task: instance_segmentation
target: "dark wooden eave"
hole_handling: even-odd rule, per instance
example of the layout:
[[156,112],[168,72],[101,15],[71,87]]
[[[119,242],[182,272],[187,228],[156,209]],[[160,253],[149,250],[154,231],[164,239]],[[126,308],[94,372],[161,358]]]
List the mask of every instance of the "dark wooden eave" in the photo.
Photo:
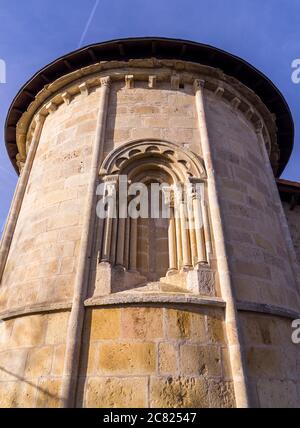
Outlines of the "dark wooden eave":
[[298,182],[291,181],[282,179],[277,179],[276,181],[280,196],[282,201],[290,204],[290,210],[292,210],[298,205],[300,205],[300,183]]
[[148,58],[153,57],[185,60],[218,68],[228,75],[234,77],[251,89],[258,95],[272,113],[276,116],[278,130],[277,134],[280,151],[278,174],[279,177],[288,162],[292,151],[294,138],[294,127],[290,109],[281,93],[267,77],[251,65],[238,57],[224,51],[211,46],[190,41],[155,37],[148,37],[144,38],[136,38],[122,39],[93,44],[65,55],[46,66],[35,74],[20,90],[11,104],[7,117],[5,127],[5,143],[10,158],[15,168],[17,151],[16,140],[16,125],[22,114],[28,107],[37,93],[47,84],[66,74],[99,61],[116,60],[125,60],[139,58]]

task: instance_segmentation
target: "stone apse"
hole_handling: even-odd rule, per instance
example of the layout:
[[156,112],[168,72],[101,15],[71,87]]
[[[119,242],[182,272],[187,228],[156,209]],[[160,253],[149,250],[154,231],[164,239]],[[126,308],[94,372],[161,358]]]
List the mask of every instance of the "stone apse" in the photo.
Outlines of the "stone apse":
[[[37,73],[20,91],[9,110],[5,133],[8,153],[19,178],[0,249],[0,407],[300,407],[300,348],[292,343],[291,321],[300,316],[298,263],[275,181],[286,165],[293,145],[293,122],[288,108],[281,94],[266,77],[242,60],[215,48],[186,41],[149,38],[120,40],[92,45],[58,59]],[[159,197],[170,205],[171,218],[124,218],[118,205],[114,216],[102,219],[97,216],[98,186],[102,184],[108,195],[126,190],[131,183],[167,185]],[[177,192],[177,185],[189,185],[192,202],[187,210],[183,195]],[[133,200],[129,194],[126,205]]]

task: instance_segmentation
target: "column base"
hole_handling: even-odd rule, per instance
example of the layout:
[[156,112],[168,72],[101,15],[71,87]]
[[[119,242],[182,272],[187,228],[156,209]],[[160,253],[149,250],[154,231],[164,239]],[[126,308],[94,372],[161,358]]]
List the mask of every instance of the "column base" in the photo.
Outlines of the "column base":
[[197,265],[195,269],[187,273],[187,289],[192,292],[198,294],[205,296],[209,296],[214,297],[216,296],[215,285],[215,272],[210,268],[208,264],[202,265]]
[[166,274],[166,277],[172,276],[173,275],[178,274],[178,270],[174,268],[171,268],[170,270],[169,268]]

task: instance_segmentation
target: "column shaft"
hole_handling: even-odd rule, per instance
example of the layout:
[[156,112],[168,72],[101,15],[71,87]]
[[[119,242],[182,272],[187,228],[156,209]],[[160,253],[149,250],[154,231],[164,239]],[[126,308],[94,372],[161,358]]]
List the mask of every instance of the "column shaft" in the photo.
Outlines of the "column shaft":
[[210,255],[212,252],[211,236],[210,229],[209,219],[208,210],[205,201],[201,200],[201,209],[203,221],[203,228],[205,240],[206,258],[209,263]]
[[181,230],[181,226],[180,219],[179,215],[176,215],[175,218],[176,239],[177,258],[177,269],[180,270],[182,266],[182,247]]
[[231,279],[230,267],[226,250],[223,221],[222,216],[216,179],[214,169],[214,163],[212,155],[212,149],[208,134],[204,98],[204,81],[195,80],[195,98],[199,130],[203,156],[207,172],[208,198],[212,213],[212,220],[220,285],[222,297],[226,302],[225,323],[228,341],[228,348],[233,377],[235,396],[237,407],[250,407],[249,385],[246,372],[246,367],[241,328],[240,329],[233,285]]
[[117,249],[116,264],[120,266],[124,266],[124,261],[125,241],[125,235],[126,223],[126,219],[124,218],[119,218],[118,225],[118,230]]
[[112,229],[112,237],[111,244],[110,257],[110,261],[113,266],[116,262],[116,252],[117,242],[118,224],[118,218],[114,218],[113,220]]
[[79,363],[81,347],[83,322],[84,318],[84,300],[86,299],[92,246],[92,238],[94,230],[96,209],[96,190],[99,180],[99,169],[103,154],[103,149],[106,125],[107,109],[110,85],[110,77],[101,78],[101,84],[97,124],[93,146],[92,158],[89,183],[86,197],[79,253],[77,269],[75,280],[72,304],[68,325],[67,333],[66,346],[61,392],[62,398],[62,407],[74,407],[76,396]]
[[176,246],[176,234],[174,213],[174,209],[172,207],[170,210],[171,215],[170,216],[168,231],[168,237],[169,257],[169,267],[168,272],[172,272],[177,271],[177,267]]
[[113,208],[112,204],[109,204],[107,213],[107,217],[105,220],[103,239],[102,256],[101,261],[104,261],[108,262],[110,261],[111,251],[112,238],[113,224],[114,219],[113,216]]
[[191,253],[191,263],[194,267],[197,261],[197,246],[195,228],[195,218],[193,210],[193,201],[189,199],[187,207],[188,212],[189,232],[190,249]]
[[124,265],[126,269],[129,269],[130,255],[130,243],[131,225],[131,220],[128,216],[128,218],[126,218],[125,231],[125,239],[124,258]]
[[1,282],[8,256],[10,248],[17,222],[27,186],[39,142],[45,119],[45,116],[39,115],[36,118],[36,125],[33,136],[23,170],[21,171],[11,207],[3,233],[0,246],[0,282]]
[[186,215],[186,211],[184,202],[180,202],[180,217],[181,233],[182,245],[183,263],[183,267],[186,268],[190,268],[191,266],[191,262],[190,243],[188,230],[188,220]]
[[193,204],[195,223],[196,245],[197,243],[197,259],[198,263],[205,263],[208,261],[206,255],[205,247],[203,225],[203,220],[201,210],[201,205],[200,201],[196,196],[193,200]]
[[129,267],[131,271],[136,271],[137,269],[137,223],[137,219],[131,219],[131,223],[130,244],[130,265]]

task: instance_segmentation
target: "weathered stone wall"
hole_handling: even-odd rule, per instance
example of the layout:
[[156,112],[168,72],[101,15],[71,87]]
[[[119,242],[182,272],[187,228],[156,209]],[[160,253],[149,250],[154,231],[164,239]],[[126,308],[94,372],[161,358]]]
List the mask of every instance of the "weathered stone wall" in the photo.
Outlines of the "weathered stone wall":
[[292,210],[290,210],[290,204],[283,202],[283,205],[284,209],[287,219],[291,235],[294,245],[296,253],[299,262],[300,264],[300,208],[298,205]]
[[[89,175],[90,158],[96,126],[99,98],[98,89],[87,95],[77,95],[69,105],[63,104],[46,119],[12,243],[0,290],[0,311],[47,302],[51,303],[71,299],[79,247],[85,192]],[[120,144],[132,139],[145,138],[161,138],[180,143],[199,152],[199,142],[192,86],[187,84],[185,89],[178,92],[170,89],[169,83],[158,90],[147,88],[146,82],[136,83],[137,89],[126,89],[122,83],[113,84],[110,97],[104,155]]]
[[87,97],[80,95],[75,98],[70,105],[63,104],[46,118],[23,203],[21,209],[0,288],[0,310],[15,309],[45,302],[52,303],[71,299],[81,233],[81,224],[86,190],[90,168],[90,159],[95,130],[98,107],[98,94],[96,90]]
[[242,329],[247,342],[246,349],[246,356],[250,382],[254,403],[257,407],[268,408],[299,408],[299,403],[300,373],[299,369],[300,355],[300,346],[292,343],[291,337],[292,333],[291,325],[291,321],[283,318],[260,314],[244,314],[241,315]]
[[231,372],[228,359],[222,311],[205,309],[199,310],[184,310],[179,308],[143,307],[123,307],[112,309],[92,309],[88,311],[84,335],[84,348],[81,364],[80,390],[78,396],[78,406],[93,407],[235,407],[233,390]]
[[185,84],[184,89],[176,90],[172,90],[169,83],[160,83],[158,87],[151,89],[147,87],[147,82],[139,82],[137,81],[134,88],[130,89],[125,87],[123,82],[114,84],[110,94],[106,137],[105,152],[107,154],[118,145],[133,140],[152,138],[165,140],[180,144],[200,154],[199,136],[196,111],[194,99],[194,94],[192,85]]
[[242,300],[283,306],[290,309],[298,310],[300,304],[298,292],[295,284],[276,205],[279,201],[275,201],[272,195],[266,170],[255,130],[245,118],[228,104],[207,93],[207,108],[208,128],[214,152],[214,158],[225,228],[225,235],[233,276],[234,286],[238,300]]
[[[0,324],[0,406],[22,407],[27,406],[58,406],[68,312],[23,315],[22,310],[40,304],[37,310],[49,310],[48,304],[70,304],[78,260],[84,206],[98,111],[99,87],[88,94],[77,95],[68,103],[61,104],[56,111],[47,116],[14,235],[0,289],[0,311],[19,311],[20,316]],[[88,309],[85,320],[77,405],[89,407],[235,407],[231,368],[228,358],[223,309],[192,309],[184,305],[173,307],[168,303],[149,306],[141,303],[136,307],[122,306]],[[225,229],[225,236],[234,290],[238,302],[281,306],[288,310],[299,311],[299,295],[296,289],[278,215],[277,201],[271,194],[262,154],[254,128],[241,112],[234,109],[227,101],[205,90],[208,126]],[[201,156],[201,144],[192,85],[188,84],[178,90],[171,89],[170,82],[159,83],[156,88],[150,89],[147,82],[135,81],[135,88],[128,88],[121,81],[113,83],[110,92],[104,151],[104,156],[119,145],[132,140],[155,138],[177,143]],[[291,342],[290,320],[274,316],[243,311],[240,315],[251,389],[256,406],[296,406],[300,398],[297,394],[299,351]],[[298,232],[298,222],[288,214],[294,237]],[[95,276],[91,271],[89,297],[93,297]],[[92,259],[92,271],[97,269],[97,244]],[[218,297],[222,298],[219,281],[216,277]],[[210,266],[217,268],[214,252]]]
[[60,390],[63,367],[65,347],[67,324],[69,312],[56,312],[25,316],[5,321],[0,324],[0,407],[58,407],[60,403]]
[[[208,94],[207,105],[208,128],[212,145],[225,228],[225,236],[232,274],[232,278],[237,300],[254,304],[274,305],[292,310],[299,311],[299,295],[294,279],[278,214],[278,201],[272,195],[256,134],[249,122],[229,105]],[[299,346],[293,345],[291,340],[292,330],[290,320],[274,316],[264,316],[257,313],[245,312],[240,314],[246,351],[246,362],[253,401],[258,407],[299,407],[300,398],[297,392],[297,384],[299,389],[299,376],[297,372],[296,365],[299,360]]]

